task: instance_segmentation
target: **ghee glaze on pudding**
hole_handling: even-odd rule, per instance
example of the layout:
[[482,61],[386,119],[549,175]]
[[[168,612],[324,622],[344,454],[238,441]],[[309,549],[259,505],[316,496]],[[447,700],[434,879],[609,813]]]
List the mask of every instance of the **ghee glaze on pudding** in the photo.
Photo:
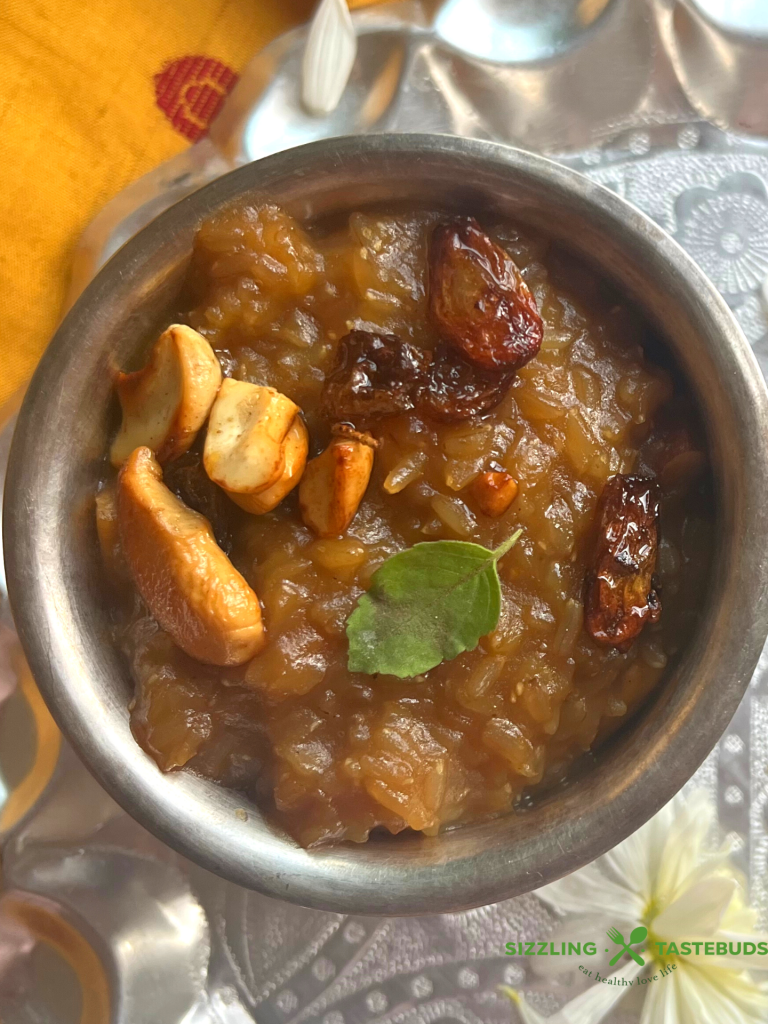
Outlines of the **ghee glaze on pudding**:
[[187,289],[188,312],[157,339],[143,367],[115,382],[124,417],[97,500],[97,525],[113,607],[114,635],[129,659],[136,688],[130,711],[134,736],[164,772],[184,767],[252,796],[306,846],[337,840],[365,841],[375,828],[426,832],[509,811],[532,785],[562,782],[572,762],[621,724],[650,692],[691,633],[706,585],[713,521],[706,453],[691,399],[664,360],[663,350],[637,312],[585,268],[542,237],[508,223],[482,223],[466,215],[402,208],[356,212],[344,220],[304,227],[274,205],[230,209],[202,226],[196,240]]

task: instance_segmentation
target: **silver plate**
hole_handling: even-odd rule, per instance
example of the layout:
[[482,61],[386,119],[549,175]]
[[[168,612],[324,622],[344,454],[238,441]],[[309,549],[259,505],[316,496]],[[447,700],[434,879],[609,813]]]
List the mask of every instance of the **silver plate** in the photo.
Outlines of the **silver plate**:
[[[701,0],[709,21],[688,2],[628,0],[596,2],[474,0],[470,22],[465,0],[448,0],[431,21],[425,7],[408,1],[357,13],[360,51],[350,84],[338,110],[325,119],[309,118],[298,105],[297,74],[305,32],[288,33],[253,60],[208,138],[134,184],[105,208],[82,238],[72,296],[120,244],[170,203],[239,163],[311,139],[355,131],[434,130],[512,142],[553,154],[622,194],[674,235],[699,262],[725,296],[768,374],[768,312],[762,290],[768,270],[768,142],[768,20],[762,0],[737,5]],[[123,1024],[289,1024],[508,1022],[514,1011],[495,987],[504,982],[525,988],[543,1014],[555,1009],[579,990],[578,976],[537,976],[523,959],[502,955],[505,941],[547,933],[553,917],[533,895],[462,914],[410,919],[353,918],[293,908],[223,882],[172,853],[124,814],[96,784],[52,727],[20,660],[17,642],[0,593],[0,761],[9,791],[0,820],[5,886],[0,901],[0,1018],[5,1024],[119,1021]],[[737,839],[739,863],[750,879],[752,898],[768,925],[768,652],[764,654],[748,693],[728,731],[694,780],[716,796],[723,828]],[[0,415],[0,466],[4,467],[14,409]],[[637,1007],[625,1000],[609,1019],[615,1024],[638,1020]],[[512,55],[527,58],[502,64],[485,58]]]

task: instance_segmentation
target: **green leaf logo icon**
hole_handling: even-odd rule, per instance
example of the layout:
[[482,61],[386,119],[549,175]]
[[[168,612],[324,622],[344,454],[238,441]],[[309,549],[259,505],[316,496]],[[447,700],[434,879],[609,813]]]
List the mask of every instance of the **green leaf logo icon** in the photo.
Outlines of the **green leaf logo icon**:
[[625,942],[623,935],[614,927],[608,928],[607,935],[611,941],[621,946],[621,948],[610,961],[610,965],[614,966],[625,952],[629,955],[640,965],[643,966],[645,962],[640,953],[632,949],[631,946],[642,942],[647,938],[648,932],[647,928],[643,926],[638,926],[631,932],[629,943]]

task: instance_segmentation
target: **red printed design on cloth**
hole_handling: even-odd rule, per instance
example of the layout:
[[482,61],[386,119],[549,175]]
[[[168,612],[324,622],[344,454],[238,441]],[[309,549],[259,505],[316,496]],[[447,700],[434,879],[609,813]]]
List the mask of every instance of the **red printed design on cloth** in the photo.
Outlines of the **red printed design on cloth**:
[[198,55],[179,58],[168,63],[154,77],[155,92],[157,105],[169,119],[173,127],[190,141],[195,142],[204,136],[218,113],[227,94],[232,90],[238,79],[237,73],[215,58]]

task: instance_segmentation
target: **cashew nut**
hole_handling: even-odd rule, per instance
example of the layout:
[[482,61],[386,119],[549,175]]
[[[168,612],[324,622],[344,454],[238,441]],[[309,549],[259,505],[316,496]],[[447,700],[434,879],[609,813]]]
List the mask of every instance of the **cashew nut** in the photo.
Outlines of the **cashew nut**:
[[120,544],[117,516],[117,492],[115,484],[110,484],[97,494],[95,499],[96,511],[96,529],[103,562],[110,576],[116,579],[124,580],[129,576]]
[[482,513],[493,518],[501,516],[509,507],[514,500],[518,492],[518,483],[510,474],[500,470],[484,472],[474,479],[471,485],[471,491]]
[[283,444],[285,462],[283,472],[275,484],[256,494],[239,494],[233,491],[227,491],[230,498],[243,509],[254,514],[263,514],[275,508],[298,483],[304,471],[308,452],[308,431],[300,415],[296,416]]
[[298,406],[275,389],[225,378],[211,410],[203,457],[204,467],[209,477],[232,497],[259,495],[279,482],[285,470],[287,436],[300,411]]
[[342,424],[334,427],[332,440],[324,452],[307,464],[299,489],[299,501],[304,522],[321,537],[326,538],[337,536],[344,533],[354,517],[369,482],[377,443],[369,433],[360,433]]
[[260,606],[257,596],[217,544],[208,520],[182,503],[163,483],[161,467],[148,447],[139,447],[131,454],[120,473],[118,485],[118,524],[123,552],[137,587],[153,616],[187,654],[200,661],[221,666],[241,664],[253,657],[263,646],[265,639]]
[[123,416],[121,428],[110,450],[112,465],[121,466],[137,447],[145,446],[153,450],[161,464],[170,461],[188,450],[206,419],[221,383],[221,367],[206,338],[187,326],[174,324],[164,331],[154,346],[148,364],[142,369],[132,373],[118,373],[115,386]]

